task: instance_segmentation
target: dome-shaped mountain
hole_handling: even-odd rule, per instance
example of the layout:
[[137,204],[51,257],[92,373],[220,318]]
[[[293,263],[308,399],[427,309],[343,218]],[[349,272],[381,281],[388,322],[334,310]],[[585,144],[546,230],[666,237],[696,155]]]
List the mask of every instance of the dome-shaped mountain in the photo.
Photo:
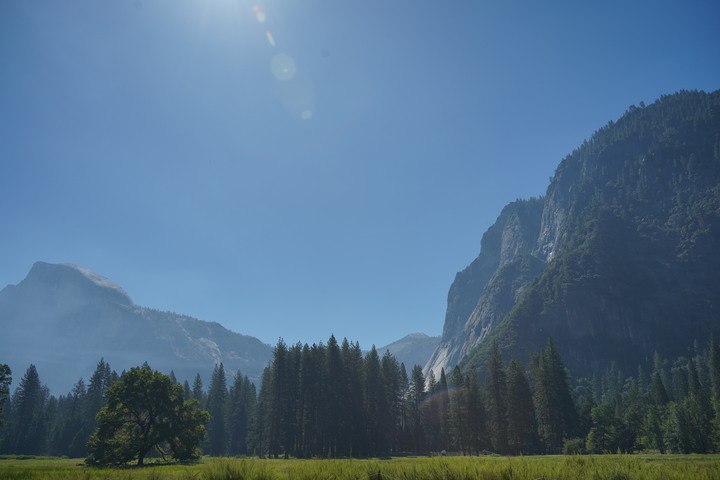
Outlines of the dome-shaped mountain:
[[215,364],[222,362],[229,372],[239,371],[256,382],[271,356],[271,348],[255,338],[231,332],[217,323],[203,321],[186,316],[148,309],[135,305],[123,289],[106,278],[78,265],[36,262],[24,280],[17,285],[11,285],[0,291],[0,350],[3,354],[2,362],[9,364],[14,371],[22,372],[30,363],[35,364],[42,378],[54,393],[66,393],[82,374],[87,380],[100,358],[104,358],[113,368],[119,371],[148,362],[153,368],[167,372],[174,370],[178,379],[191,381],[198,372],[208,382]]

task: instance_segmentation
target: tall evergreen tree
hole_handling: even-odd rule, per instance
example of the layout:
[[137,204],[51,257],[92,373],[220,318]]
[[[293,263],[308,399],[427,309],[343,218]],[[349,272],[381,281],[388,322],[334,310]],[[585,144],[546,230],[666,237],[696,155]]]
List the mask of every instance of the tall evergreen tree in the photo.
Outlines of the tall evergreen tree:
[[720,345],[712,335],[708,342],[708,365],[710,380],[712,396],[716,401],[720,402]]
[[331,335],[326,346],[325,367],[323,374],[325,395],[324,426],[327,445],[327,456],[332,458],[337,457],[339,453],[346,454],[348,450],[347,441],[343,434],[346,430],[344,410],[344,400],[346,396],[346,385],[344,367],[340,347],[335,337]]
[[203,387],[203,383],[201,377],[199,373],[197,373],[193,382],[191,398],[197,400],[201,406],[204,406],[206,402],[206,399]]
[[44,453],[47,423],[44,413],[44,408],[49,396],[47,388],[41,385],[39,375],[35,366],[31,364],[21,379],[12,399],[12,419],[8,425],[5,440],[7,444],[5,450],[12,453],[38,455]]
[[360,346],[356,341],[353,345],[344,338],[341,349],[343,363],[346,398],[343,403],[343,409],[345,417],[347,449],[344,454],[351,457],[363,455],[366,448],[365,439],[364,384],[364,363]]
[[412,451],[417,452],[423,451],[425,447],[423,424],[420,411],[422,403],[425,398],[425,379],[420,365],[415,365],[412,370],[409,391],[409,401],[410,414],[408,417],[412,423],[410,424],[412,443]]
[[508,400],[507,385],[507,381],[504,364],[497,344],[493,343],[492,348],[492,352],[489,364],[485,387],[486,391],[486,404],[487,424],[493,449],[498,453],[505,454],[508,452],[508,433],[507,404]]
[[468,421],[469,409],[469,395],[468,386],[464,377],[460,369],[457,365],[453,370],[448,381],[448,398],[449,402],[448,413],[448,417],[449,447],[454,451],[460,451],[468,454],[472,449],[471,444],[471,438]]
[[9,397],[9,386],[12,380],[12,374],[11,370],[9,366],[5,364],[0,364],[0,427],[2,427],[4,418],[3,413],[3,408],[7,398]]
[[106,404],[106,399],[105,395],[107,390],[113,382],[117,380],[117,375],[111,370],[110,365],[101,358],[97,364],[95,369],[89,380],[85,404],[85,425],[84,427],[87,437],[96,429],[96,422],[95,418],[100,409]]
[[186,401],[191,399],[192,390],[187,380],[186,379],[183,383],[184,396],[184,400]]
[[247,440],[251,419],[255,413],[256,403],[256,393],[255,388],[248,378],[237,372],[228,395],[227,416],[228,453],[231,455],[245,455],[249,453],[248,450]]
[[386,414],[387,410],[385,387],[383,383],[382,373],[380,361],[377,351],[373,345],[370,351],[365,358],[365,404],[364,415],[366,419],[366,436],[367,446],[366,455],[372,455],[387,454],[389,447],[383,433],[385,427],[381,423],[381,418],[387,418]]
[[508,441],[510,452],[516,455],[521,454],[525,452],[525,447],[530,436],[535,423],[535,415],[531,389],[524,368],[517,360],[513,359],[508,366],[507,379],[507,395]]
[[577,416],[570,386],[568,373],[552,340],[551,338],[540,356],[538,368],[535,374],[535,405],[539,435],[549,453],[560,453],[563,443],[563,439],[572,435],[577,421]]
[[207,445],[209,454],[215,456],[221,456],[225,454],[227,440],[225,427],[226,421],[227,387],[224,367],[221,363],[214,367],[208,392],[207,403],[206,409],[210,415],[210,421],[207,427]]

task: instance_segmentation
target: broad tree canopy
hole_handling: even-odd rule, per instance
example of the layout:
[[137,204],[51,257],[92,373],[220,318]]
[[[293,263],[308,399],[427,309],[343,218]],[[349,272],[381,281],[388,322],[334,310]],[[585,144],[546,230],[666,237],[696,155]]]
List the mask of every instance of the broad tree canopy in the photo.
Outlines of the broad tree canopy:
[[199,408],[197,400],[185,401],[183,388],[168,376],[147,367],[130,369],[106,391],[107,403],[97,415],[98,428],[91,437],[88,445],[90,453],[86,460],[87,464],[124,464],[136,459],[141,466],[147,454],[154,448],[165,458],[169,456],[177,460],[188,460],[200,457],[199,445],[205,437],[205,425],[209,420],[209,414]]

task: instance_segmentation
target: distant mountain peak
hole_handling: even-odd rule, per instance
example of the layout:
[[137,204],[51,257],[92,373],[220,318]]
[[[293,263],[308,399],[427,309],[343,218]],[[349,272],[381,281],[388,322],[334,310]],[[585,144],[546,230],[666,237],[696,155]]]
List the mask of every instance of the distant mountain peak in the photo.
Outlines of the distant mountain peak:
[[145,308],[134,303],[122,288],[107,278],[81,266],[65,263],[58,264],[36,262],[21,282],[0,290],[0,351],[3,355],[2,362],[8,364],[15,371],[21,371],[31,363],[36,366],[44,382],[55,392],[68,391],[79,376],[88,378],[100,357],[119,371],[148,362],[153,368],[167,373],[173,370],[179,379],[192,380],[198,373],[207,381],[216,363],[224,363],[227,372],[233,375],[238,372],[257,382],[272,353],[271,347],[252,337],[232,332],[215,322],[207,322],[187,316]]
[[59,287],[65,285],[69,282],[92,289],[98,289],[102,290],[116,301],[123,304],[134,305],[128,294],[118,285],[107,278],[84,267],[75,264],[67,263],[56,264],[39,261],[34,263],[30,271],[25,279],[21,284],[36,284]]

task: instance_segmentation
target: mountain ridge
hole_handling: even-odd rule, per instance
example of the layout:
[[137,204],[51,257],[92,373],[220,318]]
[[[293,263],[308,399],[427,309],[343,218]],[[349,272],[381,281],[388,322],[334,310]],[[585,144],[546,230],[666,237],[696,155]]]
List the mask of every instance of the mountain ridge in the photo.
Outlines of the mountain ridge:
[[88,378],[98,360],[103,357],[117,371],[148,362],[155,368],[169,373],[172,369],[178,378],[191,381],[198,372],[207,382],[216,363],[222,362],[229,373],[239,372],[256,382],[271,356],[272,348],[254,337],[232,332],[216,322],[209,322],[170,312],[164,312],[136,305],[122,288],[105,277],[78,265],[36,262],[26,277],[16,285],[9,285],[0,291],[0,319],[4,333],[0,346],[14,371],[19,371],[34,363],[52,391],[68,391],[79,376]]
[[[675,357],[696,339],[720,331],[716,314],[720,303],[720,265],[716,253],[720,248],[720,92],[683,91],[662,97],[649,106],[630,107],[621,118],[602,127],[560,163],[543,199],[536,240],[503,264],[498,261],[489,271],[480,272],[472,265],[512,244],[514,232],[494,246],[483,244],[476,260],[457,276],[449,292],[462,292],[460,298],[449,298],[443,339],[425,370],[451,367],[455,360],[466,369],[483,369],[493,341],[499,343],[507,358],[515,357],[528,360],[530,353],[539,351],[550,336],[554,338],[568,364],[577,373],[588,374],[613,360],[628,370],[647,362],[656,348],[664,357]],[[447,318],[457,304],[472,305],[472,312],[457,318]],[[488,231],[505,228],[508,220],[503,213]],[[509,269],[514,262],[526,262],[527,269]],[[482,335],[470,335],[478,325],[486,325]],[[462,290],[462,285],[475,283],[475,290]]]

